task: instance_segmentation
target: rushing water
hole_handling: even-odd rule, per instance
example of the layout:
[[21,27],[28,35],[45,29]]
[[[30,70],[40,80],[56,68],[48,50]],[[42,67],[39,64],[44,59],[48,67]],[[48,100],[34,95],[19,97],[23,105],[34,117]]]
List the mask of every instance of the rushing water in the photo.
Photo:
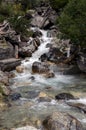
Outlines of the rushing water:
[[[16,92],[17,92],[21,93],[22,97],[19,100],[11,102],[12,106],[8,108],[4,111],[0,112],[0,124],[1,130],[5,128],[7,129],[15,127],[20,127],[23,125],[27,125],[29,121],[30,123],[35,125],[36,126],[35,122],[39,119],[40,120],[42,120],[48,115],[55,111],[61,111],[69,113],[76,117],[79,121],[80,120],[84,127],[86,128],[86,115],[76,108],[71,107],[67,105],[67,104],[63,102],[59,102],[54,99],[55,95],[59,93],[65,92],[72,93],[75,97],[80,98],[75,101],[81,103],[86,104],[86,84],[85,77],[81,76],[62,75],[60,73],[56,72],[55,73],[55,77],[53,78],[47,79],[41,75],[37,74],[32,74],[31,71],[31,67],[34,61],[39,61],[40,56],[44,53],[48,52],[49,48],[46,48],[47,43],[51,43],[51,42],[53,38],[51,38],[47,37],[47,31],[41,30],[43,36],[40,38],[41,44],[38,49],[38,50],[33,53],[32,57],[27,60],[22,61],[22,64],[20,65],[24,66],[24,72],[21,74],[15,72],[16,76],[14,79],[10,79],[13,81],[13,85],[10,87]],[[38,93],[42,92],[47,94],[50,97],[51,101],[39,102],[38,97],[31,97],[30,99],[29,95],[30,91],[32,93]],[[33,76],[35,77],[35,80],[31,80],[30,77]],[[32,130],[30,126],[29,130]],[[49,88],[51,89],[46,89]]]

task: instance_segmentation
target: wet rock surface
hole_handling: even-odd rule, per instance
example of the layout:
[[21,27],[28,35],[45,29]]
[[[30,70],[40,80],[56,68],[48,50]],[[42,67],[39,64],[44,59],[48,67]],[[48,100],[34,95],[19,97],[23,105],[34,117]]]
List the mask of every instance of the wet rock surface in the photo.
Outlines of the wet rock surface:
[[32,66],[32,72],[35,73],[45,73],[49,72],[49,65],[48,65],[45,63],[38,62],[34,62]]
[[70,130],[68,129],[73,130],[83,130],[83,128],[81,124],[77,119],[70,115],[66,113],[56,112],[54,112],[54,113],[46,118],[43,122],[44,130]]
[[67,104],[73,107],[77,108],[83,112],[86,113],[86,105],[82,103],[76,102],[68,102]]
[[55,96],[56,101],[57,100],[68,100],[73,99],[74,100],[75,99],[73,95],[68,93],[61,93]]

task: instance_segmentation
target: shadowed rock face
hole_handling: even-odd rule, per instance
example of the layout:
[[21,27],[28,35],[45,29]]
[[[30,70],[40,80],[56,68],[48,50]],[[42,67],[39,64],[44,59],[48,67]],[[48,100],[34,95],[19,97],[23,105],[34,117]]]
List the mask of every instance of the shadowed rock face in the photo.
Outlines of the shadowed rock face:
[[86,54],[85,53],[81,53],[79,56],[78,60],[77,61],[78,66],[81,71],[86,73]]
[[35,73],[45,73],[49,72],[49,66],[45,63],[38,62],[34,62],[32,66],[32,72]]
[[54,112],[54,113],[46,118],[43,122],[44,130],[83,130],[81,123],[75,118],[70,115],[66,113],[56,112]]
[[60,100],[66,100],[75,99],[73,95],[68,93],[61,93],[57,95],[56,94],[55,99]]
[[8,59],[0,60],[0,69],[3,71],[10,71],[15,69],[16,67],[17,66],[21,64],[21,60],[20,59],[10,58]]
[[5,59],[12,58],[14,54],[14,50],[12,45],[8,42],[7,42],[4,40],[0,40],[0,60]]

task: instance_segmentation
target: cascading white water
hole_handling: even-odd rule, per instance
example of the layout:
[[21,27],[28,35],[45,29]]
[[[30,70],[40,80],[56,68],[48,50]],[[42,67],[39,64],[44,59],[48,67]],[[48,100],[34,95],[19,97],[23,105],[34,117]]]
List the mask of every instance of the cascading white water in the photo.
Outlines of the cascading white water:
[[[25,67],[31,69],[31,67],[33,63],[33,62],[38,61],[39,61],[40,56],[45,53],[48,52],[49,48],[46,48],[46,45],[49,43],[51,43],[52,38],[47,37],[47,31],[42,30],[38,30],[41,31],[42,35],[42,36],[40,39],[39,37],[41,44],[38,48],[38,50],[33,53],[31,59],[30,57],[28,62],[23,61],[22,63],[24,66]],[[34,28],[33,29],[34,31]]]
[[67,58],[71,57],[70,56],[70,47],[68,47],[67,50]]
[[[43,36],[39,37],[40,41],[40,45],[36,51],[32,54],[32,57],[28,58],[28,61],[25,60],[21,62],[23,63],[21,64],[24,68],[24,72],[21,74],[18,73],[16,79],[21,80],[22,78],[22,82],[24,80],[27,80],[28,77],[32,76],[32,65],[35,61],[39,61],[37,62],[41,61],[39,59],[41,55],[48,52],[49,50],[50,49],[45,46],[49,43],[50,44],[52,44],[52,40],[56,37],[52,38],[54,37],[49,37],[48,35],[48,31],[42,30],[37,28],[38,30],[43,34],[41,35]],[[47,81],[42,75],[36,74],[34,76],[37,82],[39,82],[43,84],[49,85],[53,84],[52,85],[58,86],[57,85],[58,82],[69,83],[73,77],[72,76],[68,77],[63,75],[56,74],[56,76],[51,80]],[[33,32],[36,28],[34,28],[32,28]],[[32,41],[32,38],[31,39]]]

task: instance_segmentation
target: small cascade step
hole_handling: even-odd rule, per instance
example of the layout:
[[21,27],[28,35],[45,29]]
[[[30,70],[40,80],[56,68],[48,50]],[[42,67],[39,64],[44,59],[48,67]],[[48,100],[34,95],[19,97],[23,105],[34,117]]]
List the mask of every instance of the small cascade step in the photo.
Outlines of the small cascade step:
[[21,64],[21,60],[19,59],[14,58],[10,58],[8,59],[0,60],[0,70],[5,71],[10,71],[14,69],[15,69],[15,67]]

